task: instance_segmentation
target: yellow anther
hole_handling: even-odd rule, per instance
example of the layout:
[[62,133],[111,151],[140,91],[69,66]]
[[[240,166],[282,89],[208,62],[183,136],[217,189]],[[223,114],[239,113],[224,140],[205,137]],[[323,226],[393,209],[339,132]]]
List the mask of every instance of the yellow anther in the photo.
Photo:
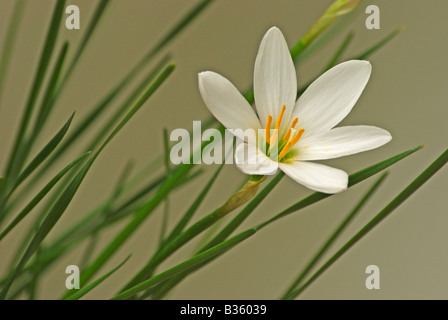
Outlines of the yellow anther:
[[304,132],[305,131],[302,127],[293,138],[287,142],[287,143],[279,155],[278,159],[281,160],[286,154],[289,148],[297,143]]
[[294,145],[298,142],[305,130],[306,129],[301,128],[294,137],[291,141],[292,141],[292,145]]
[[278,160],[281,160],[286,154],[288,150],[291,145],[292,141],[291,143],[291,140],[287,142],[287,143],[279,155]]
[[283,105],[279,115],[277,119],[275,129],[277,129],[278,130],[280,126],[284,112],[286,108],[285,105]]
[[289,129],[285,135],[282,139],[284,141],[285,141],[289,140],[291,134],[292,128],[293,130],[298,122],[298,118],[296,117],[293,121]]
[[270,127],[272,123],[272,116],[270,115],[268,115],[268,117],[265,129],[265,135],[266,141],[269,145],[270,141]]

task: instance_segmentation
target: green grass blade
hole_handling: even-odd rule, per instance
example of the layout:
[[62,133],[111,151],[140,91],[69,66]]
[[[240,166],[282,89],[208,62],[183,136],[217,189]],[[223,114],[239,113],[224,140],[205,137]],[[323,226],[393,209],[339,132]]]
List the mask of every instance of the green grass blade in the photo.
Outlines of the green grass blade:
[[[60,247],[69,247],[80,242],[92,234],[100,231],[114,222],[118,221],[123,218],[134,212],[134,210],[128,208],[126,216],[123,212],[127,207],[131,206],[131,203],[127,203],[126,206],[120,206],[120,208],[111,212],[109,212],[105,222],[99,222],[97,218],[98,218],[104,208],[104,204],[97,208],[91,212],[79,222],[73,226],[61,236],[54,240],[52,245],[49,245],[46,249],[49,254],[53,251],[61,252]],[[139,197],[144,197],[148,193],[160,186],[164,180],[164,176],[161,179],[150,183],[151,188],[147,188],[146,194],[140,194]],[[196,174],[192,174],[183,181],[192,179],[198,175]],[[182,186],[184,182],[180,182],[175,188]],[[58,255],[50,255],[55,257]],[[115,214],[116,211],[119,214]],[[50,261],[49,259],[45,261]]]
[[[97,233],[114,222],[120,220],[117,218],[110,220],[106,220],[106,224],[94,219],[100,215],[104,206],[100,206],[83,219],[77,224],[70,229],[61,236],[54,240],[52,245],[46,246],[42,253],[38,264],[31,263],[24,267],[23,271],[19,274],[21,275],[34,269],[38,269],[40,273],[44,271],[65,254],[68,249],[79,243],[88,237],[95,233]],[[199,170],[188,176],[174,187],[176,188],[180,187],[190,180],[198,176],[203,170]],[[18,252],[18,256],[12,266],[18,263],[20,256],[26,248],[26,244],[31,240],[28,236],[24,242],[23,249]],[[9,275],[0,281],[0,285],[7,282],[6,281],[12,274],[11,272]],[[118,218],[123,218],[127,215],[122,215]],[[128,214],[135,212],[130,210]],[[22,290],[26,287],[25,285]]]
[[[98,4],[92,17],[87,28],[82,40],[70,64],[64,77],[63,84],[68,80],[78,61],[82,55],[97,26],[101,19],[106,9],[110,2],[110,0],[101,0]],[[62,86],[58,89],[61,90]]]
[[[105,221],[112,210],[112,207],[114,203],[122,194],[124,190],[124,186],[134,165],[133,161],[129,161],[126,165],[118,180],[117,184],[113,190],[109,200],[102,205],[98,214],[100,219],[100,226]],[[90,237],[91,238],[89,243],[86,247],[86,249],[82,257],[80,265],[82,269],[87,265],[96,247],[98,240],[98,231],[93,231]]]
[[352,247],[368,233],[387,217],[416,191],[448,162],[448,148],[426,169],[410,184],[399,194],[382,210],[353,237],[332,256],[308,281],[302,286],[291,293],[289,297],[291,299],[295,298],[306,289],[310,285],[332,265]]
[[95,281],[79,290],[75,293],[64,299],[65,300],[78,300],[88,293],[108,278],[124,265],[129,259],[131,256],[130,254],[127,258],[116,267]]
[[13,187],[7,196],[10,196],[13,191],[35,171],[48,157],[52,153],[62,140],[67,132],[69,128],[74,117],[75,113],[73,113],[61,129],[57,133],[44,147],[35,157],[25,168],[20,174],[15,183]]
[[354,57],[354,59],[363,60],[367,59],[367,58],[380,49],[394,38],[399,34],[405,30],[405,26],[400,26],[378,42],[360,54]]
[[1,232],[0,237],[0,241],[23,219],[32,211],[36,205],[40,203],[40,202],[51,190],[63,176],[75,166],[83,161],[91,152],[87,152],[82,155],[70,163],[65,167],[48,182],[41,190],[28,204],[17,216],[5,229],[5,230]]
[[35,124],[30,137],[29,145],[33,145],[33,141],[35,141],[42,130],[47,119],[52,110],[51,111],[52,104],[51,106],[50,101],[55,91],[58,81],[60,80],[62,68],[64,64],[69,45],[68,42],[65,42],[60,52],[52,74],[45,93],[44,98],[41,104]]
[[17,36],[18,29],[23,16],[23,10],[25,6],[25,0],[18,0],[15,5],[8,28],[7,28],[5,41],[2,47],[2,51],[0,57],[0,108],[1,106],[1,102],[4,83],[8,70],[12,52]]
[[165,197],[174,187],[178,180],[184,176],[189,171],[193,165],[188,166],[181,166],[182,170],[178,170],[170,176],[153,197],[147,202],[136,212],[134,217],[109,244],[89,267],[85,269],[82,275],[82,282],[85,283],[90,280],[93,276],[110,258],[123,244],[152,212]]
[[[380,172],[403,159],[417,151],[423,148],[423,146],[419,146],[409,150],[392,157],[388,159],[366,168],[359,171],[349,176],[349,180],[348,187],[351,187]],[[263,228],[268,225],[277,220],[297,211],[317,202],[324,199],[332,196],[331,194],[327,194],[316,192],[300,201],[279,213],[272,218],[261,224],[256,228],[258,229]]]
[[348,46],[351,42],[353,38],[354,34],[353,33],[349,33],[341,44],[327,65],[324,70],[324,72],[336,65],[340,58],[346,50]]
[[134,296],[135,294],[147,289],[190,269],[203,262],[212,259],[217,256],[224,253],[233,247],[255,234],[256,230],[254,229],[250,229],[210,249],[187,260],[166,271],[159,274],[145,281],[114,297],[113,300],[125,299]]
[[[65,144],[61,148],[61,154],[85,131],[102,112],[127,85],[146,64],[187,26],[214,0],[202,0],[193,8],[158,42],[130,72],[111,90],[82,122],[74,131]],[[102,0],[98,6],[87,32],[84,38],[72,65],[78,60],[80,53],[78,52],[82,52],[105,9],[109,1]],[[100,136],[103,137],[100,133],[94,141],[98,142]],[[92,145],[96,142],[92,142],[88,150],[92,149]],[[103,131],[108,131],[110,127],[105,128]],[[52,163],[55,159],[51,159],[50,163]]]
[[142,65],[147,63],[151,59],[158,53],[169,43],[183,30],[210,4],[215,0],[201,0],[183,16],[179,22],[174,25],[166,35],[162,37],[160,41],[151,49],[137,65],[134,70],[139,69]]
[[333,233],[315,255],[298,276],[291,284],[283,295],[281,299],[288,299],[289,294],[302,282],[316,264],[320,261],[323,256],[342,233],[353,219],[359,213],[366,203],[372,196],[382,183],[388,174],[388,172],[383,173],[362,198],[356,205]]
[[163,244],[165,245],[170,242],[180,234],[191,220],[193,216],[196,212],[200,205],[203,201],[208,193],[211,189],[214,183],[222,170],[223,166],[222,164],[216,171],[215,173],[207,183],[192,204],[188,209],[181,219],[176,225]]
[[[163,130],[163,140],[164,152],[164,156],[165,176],[169,176],[171,172],[170,163],[170,151],[169,142],[168,131],[165,127]],[[169,199],[168,194],[165,199],[164,208],[161,227],[159,242],[160,247],[163,243],[166,235],[169,218]]]
[[[138,228],[142,222],[146,220],[165,197],[187,174],[191,170],[195,167],[191,160],[190,163],[178,166],[160,188],[153,197],[141,206],[136,212],[134,217],[108,245],[92,264],[83,273],[84,278],[83,282],[88,281],[110,258]],[[204,142],[201,146],[202,149],[210,142]],[[222,134],[223,128],[219,126],[218,131],[219,129]]]
[[[89,150],[95,148],[104,138],[110,130],[119,120],[123,115],[129,107],[142,93],[155,78],[164,68],[168,63],[171,57],[170,55],[165,55],[140,83],[132,91],[124,102],[114,113],[102,127],[102,128],[90,142],[87,148]],[[79,131],[79,135],[83,133],[93,121],[94,119],[85,118],[89,121],[86,125],[82,126],[82,130]],[[101,113],[95,113],[95,117],[99,115]],[[73,141],[69,143],[68,142],[67,147],[73,142]],[[75,136],[78,138],[78,135]]]
[[211,226],[226,215],[228,212],[219,207],[211,213],[197,222],[179,235],[166,245],[161,248],[137,274],[131,280],[122,290],[126,290],[131,287],[149,277],[154,271],[157,266],[172,254],[189,241]]
[[34,80],[30,95],[27,102],[24,113],[22,117],[18,132],[15,139],[8,163],[5,177],[7,180],[7,185],[14,181],[25,161],[24,157],[21,157],[21,153],[25,152],[23,142],[27,130],[31,119],[36,101],[45,77],[46,72],[52,55],[59,30],[61,20],[64,13],[65,5],[65,0],[58,0],[56,3],[52,18],[36,74]]
[[47,104],[47,108],[51,110],[56,103],[58,98],[60,94],[63,90],[75,67],[78,61],[82,55],[90,39],[102,17],[108,4],[110,3],[110,0],[101,0],[96,9],[90,21],[85,33],[77,50],[66,72],[62,78],[60,83],[56,89],[52,94]]
[[146,101],[160,86],[164,82],[174,69],[174,65],[169,65],[159,76],[124,118],[116,127],[96,153],[92,155],[92,156],[75,177],[57,200],[51,209],[19,262],[17,267],[8,282],[4,287],[0,294],[0,299],[5,299],[8,291],[16,276],[18,275],[45,238],[59,220],[60,218],[67,208],[92,165],[101,152],[116,135],[142,106]]

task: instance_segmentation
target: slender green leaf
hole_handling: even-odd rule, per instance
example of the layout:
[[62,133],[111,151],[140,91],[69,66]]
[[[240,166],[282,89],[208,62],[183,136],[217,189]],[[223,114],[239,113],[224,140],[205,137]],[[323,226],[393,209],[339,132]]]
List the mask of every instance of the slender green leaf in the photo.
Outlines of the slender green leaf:
[[14,142],[12,151],[8,162],[6,174],[7,184],[9,184],[14,181],[26,158],[21,156],[23,152],[28,152],[24,149],[23,140],[33,113],[34,107],[38,97],[53,52],[65,6],[65,0],[58,0],[56,3],[46,40],[41,56],[37,72],[36,73],[30,95],[23,115],[21,121],[17,135]]
[[[67,252],[67,250],[91,235],[98,232],[108,226],[112,223],[126,217],[127,215],[121,214],[117,217],[102,223],[102,220],[95,220],[102,212],[104,205],[94,210],[86,217],[64,234],[53,241],[54,244],[45,247],[41,254],[38,262],[31,263],[24,267],[20,275],[24,275],[25,273],[36,269],[41,273],[47,269]],[[198,170],[184,179],[174,187],[176,188],[180,187],[203,172],[202,170]],[[20,256],[26,248],[26,244],[30,241],[30,237],[33,233],[29,232],[30,235],[23,242],[23,249],[18,252],[18,256],[12,265],[14,268],[20,258]],[[11,273],[0,281],[0,285],[6,283],[6,280],[13,274]],[[18,294],[18,288],[11,296]],[[135,211],[129,210],[128,214],[130,214]],[[21,286],[23,291],[27,286]],[[154,184],[154,188],[158,186]],[[42,219],[38,219],[40,222]]]
[[78,48],[67,70],[57,88],[52,93],[49,100],[46,103],[45,109],[51,110],[56,103],[58,98],[63,90],[75,67],[78,61],[82,55],[89,41],[104,13],[107,6],[110,2],[110,0],[101,0],[98,5],[88,25]]
[[61,73],[67,53],[69,46],[68,42],[65,42],[61,49],[56,63],[45,93],[43,100],[41,104],[35,124],[30,137],[31,140],[27,142],[31,146],[38,136],[42,130],[51,111],[51,106],[50,101],[55,91],[56,86],[61,76]]
[[[127,180],[134,164],[131,160],[126,165],[118,180],[117,184],[113,190],[109,200],[102,207],[99,212],[100,218],[100,225],[106,220],[112,209],[113,203],[120,197],[124,190],[125,181]],[[97,231],[92,232],[90,241],[87,246],[80,264],[81,268],[84,268],[90,260],[96,246],[98,239],[98,229]]]
[[[105,123],[88,145],[87,149],[92,149],[96,147],[107,135],[110,131],[113,126],[122,118],[126,111],[129,107],[142,93],[160,72],[162,71],[169,61],[171,57],[170,55],[165,55],[157,64],[137,86],[132,91],[122,104],[114,113]],[[89,124],[85,125],[80,133],[80,134],[92,123],[92,119],[89,119]]]
[[192,204],[173,229],[172,231],[166,239],[164,245],[168,244],[170,242],[178,236],[185,228],[192,218],[210,190],[222,170],[224,164],[217,169],[215,173],[204,187]]
[[310,285],[332,265],[352,247],[382,221],[386,218],[398,207],[406,200],[448,162],[448,148],[427,168],[410,184],[399,194],[352,238],[333,255],[309,280],[303,285],[291,293],[287,298],[292,299],[296,297],[306,289]]
[[360,54],[354,57],[354,59],[362,60],[366,59],[374,53],[380,49],[394,38],[399,34],[405,30],[405,26],[400,26],[378,42]]
[[252,176],[238,191],[231,195],[229,199],[221,206],[194,224],[189,228],[177,236],[170,242],[163,246],[149,261],[125,287],[125,290],[136,283],[140,282],[150,277],[150,276],[158,265],[189,241],[213,225],[232,211],[248,202],[256,194],[259,184],[266,178],[263,176]]
[[169,65],[159,76],[134,106],[112,132],[100,148],[91,157],[67,187],[57,200],[51,209],[19,262],[17,267],[8,282],[4,287],[0,294],[0,299],[5,299],[8,291],[15,278],[20,272],[48,234],[59,220],[60,218],[67,208],[92,165],[101,152],[135,114],[152,94],[156,91],[171,73],[174,69],[174,65]]
[[65,300],[78,300],[88,293],[108,278],[119,269],[128,261],[131,256],[130,254],[127,258],[116,267],[95,281],[88,285],[82,288],[75,293],[71,295],[64,299]]
[[347,48],[348,46],[351,42],[353,38],[353,33],[349,33],[344,39],[344,40],[331,59],[327,65],[324,70],[324,72],[328,70],[334,66],[338,61]]
[[[66,73],[63,81],[64,83],[68,80],[78,61],[82,55],[97,26],[101,19],[106,9],[110,2],[110,0],[100,0],[90,21],[86,29],[86,31],[76,52]],[[61,90],[61,87],[58,89]]]
[[306,266],[298,276],[288,288],[282,297],[282,299],[287,299],[290,293],[302,282],[312,269],[320,260],[330,247],[337,239],[342,233],[354,218],[361,210],[374,193],[382,183],[388,174],[388,172],[383,173],[362,198],[351,211],[330,237],[327,240],[324,244],[316,254]]
[[7,29],[6,34],[6,38],[4,43],[2,47],[0,58],[0,108],[1,106],[1,101],[5,77],[6,77],[10,62],[12,50],[13,50],[14,44],[17,38],[17,34],[21,20],[23,16],[25,1],[23,0],[17,0],[15,4],[14,10],[11,16],[11,20]]
[[[186,176],[188,172],[194,168],[194,165],[191,160],[189,163],[177,167],[152,198],[145,203],[137,211],[134,217],[110,243],[90,266],[83,273],[83,282],[88,281],[110,258],[123,244],[143,222],[146,219],[150,216],[153,211],[171,190],[175,187],[178,182]],[[202,149],[210,142],[204,142],[201,146]],[[217,129],[223,131],[222,126]]]
[[185,16],[184,16],[167,32],[155,46],[151,48],[148,52],[143,58],[136,66],[134,70],[140,69],[142,64],[143,65],[145,64],[150,60],[158,53],[169,43],[184,29],[210,4],[215,0],[200,0],[196,5],[187,12]]
[[69,128],[73,119],[75,112],[74,112],[67,121],[64,125],[48,143],[44,147],[35,157],[23,171],[21,172],[9,194],[9,195],[31,174],[32,174],[37,167],[42,164],[43,161],[52,153],[62,140]]
[[63,176],[75,166],[79,163],[83,161],[91,152],[87,152],[82,155],[70,163],[51,179],[32,200],[28,204],[17,216],[0,234],[0,240],[2,240],[14,227],[32,211],[36,205],[40,203],[40,202],[46,195]]
[[250,229],[218,245],[179,264],[174,267],[155,276],[121,293],[113,298],[113,300],[119,300],[134,296],[135,294],[158,284],[174,276],[193,268],[198,264],[202,263],[224,253],[233,247],[255,234],[256,230],[254,229]]
[[[168,194],[165,198],[164,204],[164,208],[161,227],[160,234],[159,243],[159,247],[163,244],[166,234],[168,225],[169,217],[169,197]],[[164,154],[165,176],[169,176],[171,172],[170,163],[170,153],[169,142],[168,131],[165,127],[163,130],[163,138]]]

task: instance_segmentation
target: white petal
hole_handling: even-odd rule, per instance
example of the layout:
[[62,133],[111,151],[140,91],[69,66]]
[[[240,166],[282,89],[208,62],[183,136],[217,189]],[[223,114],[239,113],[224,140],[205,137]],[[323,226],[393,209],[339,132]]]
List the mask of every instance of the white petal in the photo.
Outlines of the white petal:
[[294,106],[297,94],[297,82],[295,69],[287,44],[281,31],[277,28],[273,26],[265,35],[261,42],[258,54],[256,58],[254,73],[254,91],[255,103],[261,123],[264,127],[267,121],[268,115],[272,115],[274,124],[278,116],[283,105],[285,105],[286,109],[283,118],[283,126],[288,126]]
[[278,168],[278,163],[270,159],[260,150],[255,146],[243,143],[240,143],[237,147],[235,151],[235,162],[238,168],[243,172],[250,175],[271,175],[276,173]]
[[335,158],[349,155],[377,148],[389,142],[392,138],[389,132],[383,129],[371,126],[347,126],[332,129],[318,135],[307,137],[300,141],[296,148],[297,152],[295,159],[300,160],[321,160]]
[[[249,129],[260,129],[261,127],[258,118],[249,103],[233,85],[230,81],[218,74],[213,72],[207,71],[208,72],[203,72],[198,75],[199,81],[199,87],[201,95],[206,105],[212,114],[228,129],[242,129],[243,131]],[[236,135],[239,137],[244,140],[244,136]]]
[[340,64],[334,67],[322,75],[310,85],[298,100],[293,113],[293,118],[299,117],[299,126],[305,129],[304,137],[310,135],[321,133],[332,128],[345,118],[349,114],[365,87],[369,79],[371,72],[371,66],[368,61],[352,60]]
[[338,193],[347,189],[348,183],[348,177],[347,173],[341,170],[330,167],[320,164],[310,162],[295,161],[288,163],[280,163],[279,165],[281,170],[295,181],[315,191],[331,194]]

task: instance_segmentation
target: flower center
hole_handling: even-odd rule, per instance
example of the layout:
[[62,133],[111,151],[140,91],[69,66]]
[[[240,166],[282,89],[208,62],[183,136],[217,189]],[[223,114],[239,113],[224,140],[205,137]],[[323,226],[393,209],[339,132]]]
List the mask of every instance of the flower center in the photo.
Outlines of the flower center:
[[[278,161],[284,158],[290,147],[294,146],[298,142],[305,130],[304,128],[300,128],[291,139],[291,135],[296,126],[298,122],[297,116],[292,122],[287,132],[283,137],[281,141],[286,141],[282,148],[278,148],[279,153],[278,156]],[[269,152],[275,146],[278,139],[278,134],[280,126],[286,108],[284,104],[276,121],[274,132],[271,138],[270,133],[272,121],[272,115],[268,115],[268,118],[266,123],[265,132],[265,137],[266,141],[269,145]]]

